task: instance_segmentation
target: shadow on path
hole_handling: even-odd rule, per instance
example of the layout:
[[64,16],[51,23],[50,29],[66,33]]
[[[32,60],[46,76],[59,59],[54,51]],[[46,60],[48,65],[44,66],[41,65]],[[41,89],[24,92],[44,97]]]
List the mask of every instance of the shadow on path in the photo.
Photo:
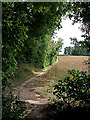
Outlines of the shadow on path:
[[34,104],[33,103],[32,108],[30,112],[30,114],[29,112],[25,119],[26,120],[67,120],[65,119],[71,120],[75,120],[73,119],[78,120],[88,120],[90,115],[90,106],[88,107],[77,107],[73,108],[69,107],[64,110],[63,110],[60,112],[56,112],[55,107],[54,105],[44,105],[46,104],[42,105],[38,104]]

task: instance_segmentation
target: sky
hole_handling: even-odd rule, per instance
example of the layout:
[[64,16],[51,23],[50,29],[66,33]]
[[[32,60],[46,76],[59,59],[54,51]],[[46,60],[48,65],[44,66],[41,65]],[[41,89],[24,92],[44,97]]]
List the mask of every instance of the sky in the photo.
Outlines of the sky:
[[53,39],[56,41],[59,39],[57,38],[62,38],[64,43],[64,45],[63,45],[61,54],[65,53],[64,52],[64,48],[70,46],[74,47],[72,46],[74,45],[70,44],[71,42],[70,37],[74,38],[75,37],[76,37],[78,41],[82,40],[84,39],[80,36],[83,34],[79,28],[77,27],[80,27],[80,23],[75,23],[75,25],[72,25],[72,20],[69,20],[67,17],[66,21],[64,18],[62,21],[62,25],[63,29],[62,27],[58,32],[58,30],[54,31],[58,34],[55,35],[58,36]]

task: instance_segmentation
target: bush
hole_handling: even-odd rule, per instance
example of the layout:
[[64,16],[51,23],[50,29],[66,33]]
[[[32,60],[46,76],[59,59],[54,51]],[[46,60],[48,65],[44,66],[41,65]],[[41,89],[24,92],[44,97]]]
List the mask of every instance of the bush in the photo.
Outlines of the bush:
[[19,98],[18,100],[16,96],[15,98],[11,92],[10,94],[9,94],[5,96],[3,94],[2,99],[3,99],[2,106],[2,120],[21,120],[25,114],[24,112],[26,107],[25,108],[25,104],[23,104],[20,100],[19,102]]
[[64,79],[59,80],[57,84],[54,86],[54,90],[53,94],[59,99],[59,101],[63,102],[64,104],[68,104],[68,105],[73,102],[77,101],[81,102],[85,102],[90,100],[90,75],[87,75],[86,72],[77,70],[78,71],[74,70],[68,70],[68,72],[69,76],[62,78]]

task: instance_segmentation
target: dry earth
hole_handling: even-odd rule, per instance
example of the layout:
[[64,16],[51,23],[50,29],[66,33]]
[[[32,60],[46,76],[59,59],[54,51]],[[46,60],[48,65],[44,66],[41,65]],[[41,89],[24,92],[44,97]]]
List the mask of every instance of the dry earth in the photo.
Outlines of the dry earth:
[[[86,65],[84,61],[88,60],[88,56],[58,56],[58,58],[59,62],[54,65],[51,69],[47,71],[47,73],[46,74],[44,70],[41,74],[40,74],[32,78],[31,78],[15,88],[14,89],[14,94],[18,96],[19,96],[20,100],[27,102],[27,115],[26,119],[29,120],[48,120],[50,119],[47,113],[43,110],[47,108],[48,100],[49,96],[52,96],[52,90],[51,90],[48,89],[48,87],[51,87],[51,89],[54,89],[52,88],[53,86],[56,82],[56,81],[66,75],[68,69],[70,69],[83,70],[88,72],[88,65]],[[50,91],[46,92],[48,90]],[[52,120],[53,120],[53,118],[51,119]]]

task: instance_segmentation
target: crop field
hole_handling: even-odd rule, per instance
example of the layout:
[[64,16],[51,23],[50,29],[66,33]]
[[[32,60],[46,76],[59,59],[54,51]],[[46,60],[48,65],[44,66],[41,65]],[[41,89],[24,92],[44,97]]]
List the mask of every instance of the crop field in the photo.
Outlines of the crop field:
[[48,94],[53,92],[54,85],[62,78],[67,75],[67,71],[70,69],[71,70],[73,69],[83,71],[87,71],[87,75],[88,73],[88,64],[86,64],[87,59],[88,61],[88,56],[58,56],[58,63],[57,63],[43,75],[33,80],[29,83],[26,85],[26,89],[27,88],[32,91],[36,92],[42,95],[48,95]]

